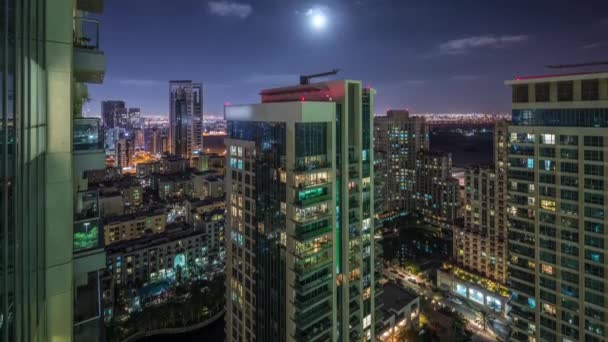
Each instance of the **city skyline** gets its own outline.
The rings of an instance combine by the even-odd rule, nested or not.
[[[257,89],[298,83],[298,75],[339,68],[344,69],[335,79],[364,78],[379,92],[374,112],[384,112],[388,109],[408,109],[413,112],[509,112],[508,89],[500,81],[520,75],[557,73],[544,67],[548,64],[577,63],[604,59],[608,51],[608,42],[601,34],[608,28],[607,5],[600,1],[592,1],[586,6],[571,8],[566,1],[526,3],[524,14],[515,6],[475,2],[452,9],[446,1],[404,3],[395,1],[292,1],[279,3],[275,1],[184,1],[168,10],[160,1],[147,2],[133,1],[126,3],[108,2],[102,17],[107,24],[101,26],[104,48],[109,54],[105,85],[90,87],[91,101],[85,107],[88,113],[97,114],[100,109],[99,101],[121,99],[142,107],[143,113],[168,115],[169,105],[165,95],[171,79],[190,79],[202,81],[206,100],[204,112],[221,115],[224,103],[255,103]],[[323,27],[316,27],[310,16],[322,12],[326,20]],[[166,17],[181,18],[167,25],[157,25]],[[352,53],[362,46],[361,53]],[[181,55],[175,51],[189,51]]]
[[[464,0],[456,10],[445,1],[349,0],[182,0],[173,2],[133,0],[119,5],[105,0],[0,0],[0,107],[0,341],[37,342],[196,341],[380,342],[443,341],[605,341],[608,334],[608,269],[605,263],[608,254],[608,59],[605,33],[608,28],[607,5],[594,0],[581,3],[541,0],[492,4]]]

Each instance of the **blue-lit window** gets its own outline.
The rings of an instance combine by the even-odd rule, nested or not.
[[[535,309],[536,305],[536,302],[534,298],[528,298],[528,305],[531,309]]]
[[[527,158],[527,168],[529,169],[533,169],[534,167],[534,159],[529,158],[528,160]]]

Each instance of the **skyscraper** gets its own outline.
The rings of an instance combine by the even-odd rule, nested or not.
[[[373,89],[365,88],[357,81],[331,81],[262,91],[262,104],[226,107],[225,117],[228,122],[226,176],[227,210],[226,247],[227,255],[226,337],[228,341],[252,340],[263,341],[348,341],[373,339],[375,318],[373,147]]]
[[[203,113],[202,84],[189,81],[170,81],[170,114],[169,141],[171,154],[189,159],[195,154],[200,153],[203,149],[203,141],[202,137],[203,129]]]
[[[80,270],[74,260],[73,232],[74,226],[74,189],[79,182],[74,174],[73,155],[78,146],[96,146],[97,132],[94,128],[86,136],[72,132],[81,125],[73,115],[80,114],[83,101],[87,96],[85,82],[101,83],[105,72],[105,56],[99,48],[96,26],[100,23],[94,19],[82,18],[85,12],[102,12],[103,1],[86,1],[64,2],[40,0],[0,0],[0,43],[3,56],[0,60],[0,188],[0,329],[0,341],[71,341],[78,328],[73,326],[75,293],[74,277]]]
[[[601,341],[606,339],[607,330],[606,323],[608,304],[605,293],[607,287],[606,274],[606,183],[608,140],[608,73],[580,73],[542,77],[522,77],[506,82],[512,89],[513,98],[512,123],[509,127],[508,173],[509,267],[508,283],[512,293],[510,315],[513,320],[513,341],[528,341],[532,338],[538,341]]]
[[[506,214],[507,196],[506,161],[507,143],[507,122],[500,121],[495,124],[494,131],[494,150],[495,162],[493,166],[482,166],[470,168],[465,171],[465,198],[464,227],[455,227],[454,238],[454,256],[458,265],[504,284],[507,278],[507,223]]]
[[[437,151],[422,150],[417,153],[414,182],[415,190],[413,194],[414,200],[414,208],[423,215],[425,221],[435,227],[440,228],[446,233],[453,228],[453,225],[459,214],[459,206],[458,195],[459,185],[457,179],[453,178],[452,173],[452,165],[451,154]]]
[[[414,200],[416,173],[416,158],[419,151],[429,149],[429,127],[423,117],[411,117],[407,110],[389,110],[386,116],[375,117],[375,148],[385,156],[380,170],[385,183],[384,204],[384,210],[391,212],[411,211],[415,210],[416,204]]]
[[[124,101],[110,100],[112,101],[101,101],[101,112],[103,123],[106,128],[112,128],[120,126],[120,119],[127,114],[127,110],[126,105]]]

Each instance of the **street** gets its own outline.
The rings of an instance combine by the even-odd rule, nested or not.
[[[384,268],[384,276],[395,281],[403,287],[420,295],[421,305],[423,313],[436,320],[449,330],[451,330],[451,324],[445,321],[445,315],[438,311],[443,307],[461,313],[468,322],[468,329],[473,332],[473,341],[496,341],[498,336],[502,341],[506,340],[509,334],[508,324],[503,318],[494,316],[486,331],[476,322],[478,309],[471,304],[467,303],[465,299],[459,298],[453,294],[447,294],[437,289],[435,285],[427,281],[420,276],[409,273],[404,268],[390,267]]]

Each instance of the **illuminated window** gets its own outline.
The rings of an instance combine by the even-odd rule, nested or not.
[[[556,309],[554,305],[543,303],[542,306],[542,310],[543,312],[553,316],[557,315],[556,314]]]
[[[363,327],[364,329],[371,325],[371,315],[367,315],[363,320]]]
[[[546,200],[541,200],[541,208],[547,210],[552,211],[556,211],[556,204],[554,201]]]
[[[553,134],[541,134],[541,143],[546,144],[551,144],[551,145],[555,144],[555,135]]]
[[[553,267],[549,265],[541,264],[541,269],[542,273],[546,274],[553,275],[554,273]]]

